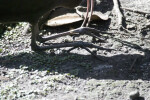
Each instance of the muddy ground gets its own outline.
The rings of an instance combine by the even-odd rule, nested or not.
[[[106,21],[100,21],[92,22],[90,26],[97,29],[111,33],[111,35],[106,34],[99,37],[103,40],[98,40],[86,35],[83,35],[74,39],[79,40],[85,41],[93,43],[101,47],[106,48],[113,49],[112,51],[93,49],[89,49],[97,55],[99,59],[93,56],[85,50],[81,48],[75,49],[69,53],[64,52],[69,48],[54,49],[43,52],[35,52],[31,50],[30,43],[31,33],[29,32],[25,34],[22,33],[27,23],[21,23],[14,28],[10,31],[7,30],[1,38],[0,43],[0,100],[129,100],[129,96],[132,91],[139,91],[140,96],[137,100],[150,100],[150,32],[150,1],[146,0],[119,0],[122,8],[121,10],[123,14],[125,19],[123,24],[126,29],[118,30],[117,18],[114,10],[113,9],[113,2],[110,0],[102,0],[96,5],[95,9],[108,14],[110,13],[110,19]],[[49,30],[54,33],[64,31],[74,27],[79,27],[81,23],[80,22],[75,24],[56,28],[45,27],[45,29]],[[58,39],[51,41],[53,42],[67,42],[73,40],[73,36],[69,36]],[[126,9],[134,10],[135,11],[130,11]],[[140,12],[135,12],[138,10]]]

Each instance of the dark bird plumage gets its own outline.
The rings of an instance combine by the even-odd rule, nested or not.
[[[31,24],[35,22],[38,22],[36,21],[40,19],[39,18],[49,11],[50,11],[55,8],[60,7],[74,8],[75,7],[79,5],[82,0],[0,0],[0,21],[1,23],[12,22],[30,22]]]

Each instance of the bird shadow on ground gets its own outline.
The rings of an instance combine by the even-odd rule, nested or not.
[[[150,51],[148,50],[143,49],[134,44],[122,41],[124,44],[129,46],[137,50],[141,51],[145,53],[145,55],[135,54],[119,54],[111,56],[104,56],[98,55],[98,56],[101,60],[101,61],[95,58],[91,55],[87,55],[72,53],[63,53],[55,55],[51,53],[42,52],[40,53],[34,53],[36,52],[30,53],[20,53],[17,55],[9,55],[1,57],[0,58],[0,63],[1,67],[7,68],[9,69],[13,68],[17,69],[22,67],[20,66],[26,66],[28,71],[39,70],[39,71],[43,70],[48,72],[57,72],[62,74],[67,73],[74,75],[83,79],[89,78],[102,79],[106,79],[125,80],[135,80],[140,79],[145,80],[149,80],[150,76],[150,64],[147,62],[150,62]]]

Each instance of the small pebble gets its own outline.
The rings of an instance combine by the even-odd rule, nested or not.
[[[134,29],[135,29],[136,26],[134,24],[132,25],[127,25],[127,29],[131,29],[129,30]]]
[[[139,90],[138,92],[137,90],[129,93],[129,98],[132,100],[134,100],[140,96]]]

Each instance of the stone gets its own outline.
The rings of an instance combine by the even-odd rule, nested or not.
[[[138,90],[134,91],[133,91],[129,93],[129,98],[132,100],[134,100],[140,96],[140,94]]]

